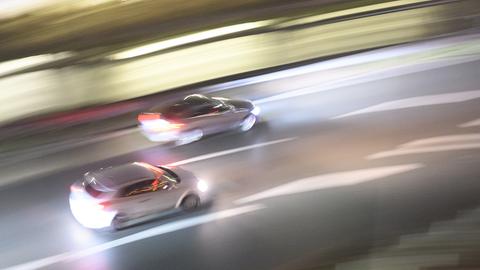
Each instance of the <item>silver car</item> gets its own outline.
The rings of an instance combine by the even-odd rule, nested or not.
[[[247,100],[230,99],[217,97],[210,97],[203,95],[196,94],[187,96],[183,99],[168,105],[156,107],[147,112],[142,113],[138,115],[139,126],[142,132],[149,140],[157,142],[174,142],[178,144],[186,144],[198,140],[206,135],[237,129],[244,131],[250,130],[256,122],[260,109],[251,102]]]
[[[211,201],[211,193],[206,182],[195,177],[191,172],[178,168],[155,166],[141,162],[135,162],[115,167],[111,167],[86,173],[83,178],[71,185],[71,190],[69,199],[71,211],[76,220],[85,227],[97,229],[104,228],[120,229],[170,212],[179,210],[190,211]]]

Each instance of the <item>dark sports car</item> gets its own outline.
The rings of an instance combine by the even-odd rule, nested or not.
[[[247,131],[251,129],[256,122],[260,110],[251,101],[216,97],[210,97],[203,95],[196,94],[187,96],[183,99],[165,106],[154,107],[150,111],[139,114],[138,118],[139,126],[143,133],[149,140],[157,142],[175,142],[179,144],[186,144],[201,139],[203,136],[235,129],[242,131]]]

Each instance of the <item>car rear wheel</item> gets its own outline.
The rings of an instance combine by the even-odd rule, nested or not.
[[[177,140],[176,144],[178,145],[182,145],[186,144],[199,140],[203,137],[203,131],[200,129],[195,129],[193,130],[187,131],[181,134],[179,139]]]
[[[256,122],[256,116],[252,114],[249,114],[249,115],[245,117],[240,126],[240,130],[244,132],[248,131],[249,130],[253,127]]]
[[[181,207],[184,211],[192,211],[200,206],[200,198],[196,195],[188,195],[182,200]]]

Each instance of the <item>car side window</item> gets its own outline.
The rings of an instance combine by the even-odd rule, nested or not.
[[[156,180],[147,180],[139,182],[138,182],[129,186],[125,188],[121,194],[122,197],[128,197],[137,195],[153,191],[154,187],[154,181]]]
[[[147,180],[136,183],[126,187],[120,195],[122,197],[129,197],[155,191],[166,190],[170,189],[172,187],[172,183],[171,183],[167,181],[159,181],[158,179],[155,179],[151,180]]]
[[[212,106],[209,104],[202,104],[201,106],[197,106],[192,112],[190,117],[194,117],[204,115],[212,112],[211,111]]]
[[[230,107],[222,103],[221,103],[217,105],[212,108],[214,112],[225,112],[230,110]]]
[[[212,114],[225,112],[230,110],[230,107],[222,103],[211,103],[207,104],[204,104],[196,108],[193,112],[191,117],[199,116],[208,114]]]

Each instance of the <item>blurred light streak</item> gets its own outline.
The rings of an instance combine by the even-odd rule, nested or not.
[[[138,47],[115,54],[111,56],[111,59],[116,60],[126,59],[140,56],[164,50],[175,47],[192,43],[226,35],[268,26],[271,22],[269,19],[264,21],[252,22],[228,26],[205,31],[183,36],[154,43]]]
[[[1,76],[24,69],[40,65],[67,58],[72,56],[73,54],[69,52],[62,52],[64,53],[51,54],[47,54],[28,57],[9,61],[5,62],[0,62],[0,76]]]
[[[0,19],[4,19],[17,16],[35,9],[50,5],[54,3],[59,0],[2,0],[0,3]]]
[[[418,44],[407,46],[402,46],[390,47],[386,49],[382,49],[345,56],[312,64],[309,64],[284,70],[276,71],[251,77],[226,82],[206,87],[204,89],[209,92],[213,92],[244,86],[293,77],[319,71],[325,71],[352,66],[380,61],[384,61],[393,58],[399,59],[403,56],[407,57],[413,54],[418,54],[427,51],[440,50],[445,47],[449,46],[449,44],[435,43],[429,42],[431,43]],[[471,48],[475,46],[472,41]],[[477,52],[473,52],[473,54],[477,54]]]
[[[99,5],[109,2],[118,2],[118,0],[74,0],[76,1],[68,0],[0,0],[0,19],[6,19],[22,15],[28,13],[33,13],[37,12],[41,9],[42,13],[55,11],[62,10],[70,10],[82,8]]]
[[[319,15],[311,16],[293,20],[283,23],[275,25],[275,28],[281,28],[300,25],[312,23],[324,20],[332,19],[366,12],[370,12],[383,9],[399,7],[407,5],[420,3],[425,2],[433,2],[430,0],[400,0],[384,3],[376,4],[354,8],[338,11],[333,12]]]

